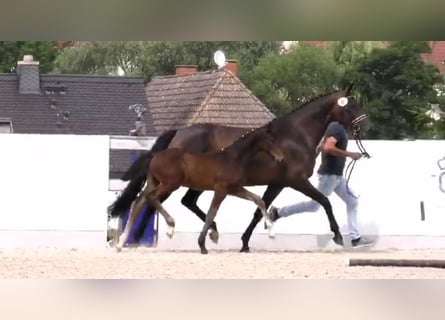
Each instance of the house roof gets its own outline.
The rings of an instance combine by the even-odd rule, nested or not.
[[[223,69],[219,70],[180,75],[160,76],[154,78],[147,84],[146,89],[148,104],[156,131],[160,133],[166,130],[184,127],[197,123],[214,123],[232,126],[251,128],[260,126],[276,117],[271,112],[231,71]]]
[[[129,110],[129,105],[140,104],[147,108],[147,102],[145,94],[145,84],[142,77],[123,77],[80,75],[54,75],[40,74],[37,78],[40,85],[40,93],[34,94],[20,94],[19,75],[14,73],[11,74],[0,74],[0,118],[12,120],[14,133],[47,134],[119,135],[129,135],[129,131],[135,128],[136,114]],[[112,150],[110,158],[110,172],[124,172],[131,164],[130,152],[126,150]],[[147,135],[155,135],[150,112],[145,112],[144,117]],[[64,89],[64,94],[58,93],[60,89]],[[27,81],[34,81],[31,76]]]

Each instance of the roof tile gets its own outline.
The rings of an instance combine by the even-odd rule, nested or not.
[[[229,71],[225,70],[199,72],[191,74],[155,77],[146,87],[149,110],[151,112],[155,128],[158,133],[171,129],[176,129],[196,123],[216,123],[230,126],[249,127],[257,127],[271,120],[275,117],[259,99],[255,97],[241,81]],[[244,113],[246,116],[240,117],[239,115]]]
[[[19,83],[17,74],[0,74],[0,118],[11,118],[15,133],[46,134],[120,135],[128,135],[130,130],[135,128],[136,115],[128,109],[130,104],[141,104],[147,108],[147,101],[145,93],[145,84],[142,77],[122,77],[79,75],[40,75],[40,85],[41,93],[35,95],[19,94]],[[111,152],[111,171],[122,172],[128,168],[131,163],[130,153],[123,151]],[[46,94],[46,86],[66,86],[66,95],[55,94],[55,104],[60,107],[63,112],[69,112],[69,121],[57,116],[57,110],[51,108],[52,96]],[[152,122],[151,116],[148,111],[144,116],[147,131],[147,135],[156,135]]]

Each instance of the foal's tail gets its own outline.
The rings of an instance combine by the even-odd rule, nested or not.
[[[111,217],[119,217],[124,215],[129,209],[146,182],[147,174],[151,161],[155,153],[167,149],[170,143],[176,134],[177,130],[169,130],[160,135],[150,150],[143,153],[130,167],[121,178],[121,180],[126,181],[130,180],[128,184],[118,197],[108,208],[108,212]]]

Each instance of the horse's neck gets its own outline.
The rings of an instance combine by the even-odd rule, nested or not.
[[[289,115],[287,120],[291,125],[294,130],[291,134],[294,133],[294,134],[304,138],[306,144],[311,150],[315,150],[323,137],[328,125],[332,122],[331,107],[327,99],[325,102],[313,107],[308,106]]]

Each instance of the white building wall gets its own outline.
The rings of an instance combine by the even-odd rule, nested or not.
[[[440,191],[438,185],[438,176],[441,172],[436,162],[445,156],[445,141],[363,141],[364,146],[371,155],[372,159],[363,159],[357,162],[351,177],[350,186],[359,196],[359,212],[363,233],[378,239],[377,248],[445,247],[445,194]],[[323,209],[319,209],[317,213],[304,213],[277,221],[275,229],[278,237],[274,240],[268,239],[262,222],[256,227],[250,244],[256,248],[297,249],[311,249],[331,246],[329,224]],[[240,248],[241,242],[240,237],[251,220],[255,207],[252,203],[229,196],[223,203],[216,219],[221,236],[221,240],[217,247],[231,249]],[[182,188],[165,202],[166,209],[176,218],[177,231],[176,238],[171,240],[165,236],[166,224],[160,216],[160,236],[159,245],[168,248],[197,248],[197,237],[203,224],[191,212],[181,205],[180,200],[186,189]],[[274,200],[273,205],[280,206],[309,199],[298,192],[287,188]],[[336,218],[343,232],[347,234],[345,205],[335,194],[330,197]],[[213,192],[206,192],[199,200],[199,205],[205,212],[209,207]],[[260,195],[264,192],[265,186],[247,188]],[[425,220],[421,219],[420,204],[423,200],[425,211]],[[349,145],[351,150],[358,150],[353,140]],[[310,180],[317,184],[316,173]],[[209,248],[216,248],[208,240]],[[316,163],[317,169],[321,158]]]
[[[39,135],[6,134],[0,136],[0,148],[2,152],[0,167],[0,248],[40,246],[59,247],[106,247],[107,218],[106,209],[116,196],[116,191],[126,185],[108,181],[109,163],[109,148],[128,148],[124,139],[111,139],[107,136]],[[445,247],[445,194],[438,189],[438,177],[441,172],[436,162],[445,156],[445,141],[363,141],[372,158],[357,161],[350,183],[352,187],[360,196],[360,217],[363,233],[378,238],[377,248],[423,248]],[[329,226],[324,212],[321,208],[317,213],[306,213],[280,220],[276,225],[277,239],[269,240],[261,222],[252,235],[251,246],[258,250],[270,248],[300,250],[331,247]],[[172,240],[165,236],[166,226],[162,216],[160,220],[159,248],[197,249],[197,236],[204,224],[179,202],[185,191],[182,187],[165,202],[165,207],[176,219],[176,234]],[[207,242],[209,248],[238,249],[241,244],[240,237],[251,220],[255,207],[252,203],[229,196],[223,203],[216,218],[221,236],[217,246]],[[336,218],[343,232],[347,234],[345,206],[336,195],[331,195],[331,200]],[[278,206],[308,199],[296,191],[286,188],[272,203]],[[198,203],[204,211],[208,209],[213,192],[205,192]],[[139,142],[132,147],[144,149],[151,147],[154,137],[144,142]],[[248,188],[260,195],[265,191],[264,185]],[[420,201],[424,202],[425,220],[421,219]],[[350,146],[352,150],[358,150],[352,140]],[[316,184],[316,174],[310,179]]]
[[[106,243],[107,218],[106,209],[108,196],[109,146],[109,138],[105,136],[49,135],[10,134],[12,135],[0,135],[0,150],[2,150],[0,170],[0,247],[18,247],[39,246],[62,247],[105,247]]]

